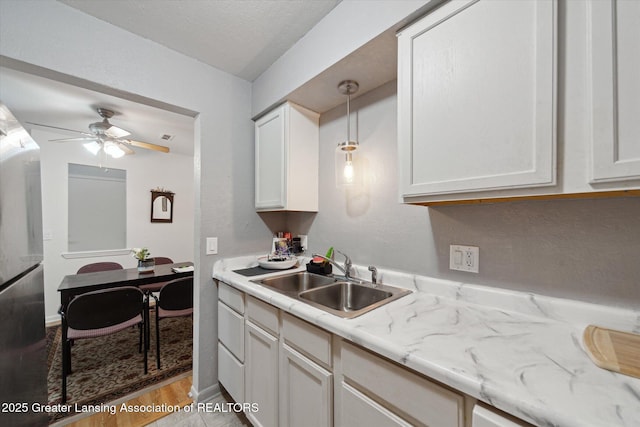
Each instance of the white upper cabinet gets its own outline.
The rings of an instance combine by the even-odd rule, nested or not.
[[[314,212],[318,210],[318,174],[319,152],[319,114],[291,103],[285,103],[259,118],[255,123],[255,206],[257,211],[310,211]]]
[[[640,2],[632,1],[609,0],[589,2],[588,17],[590,28],[591,105],[592,119],[591,183],[622,181],[640,178]]]
[[[555,185],[556,179],[556,2],[549,0],[461,0],[448,3],[401,32],[398,37],[398,130],[400,165],[401,195],[408,202],[412,197]]]

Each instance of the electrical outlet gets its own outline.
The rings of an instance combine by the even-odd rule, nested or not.
[[[463,271],[477,273],[479,272],[479,247],[472,246],[450,245],[450,269],[453,270]]]

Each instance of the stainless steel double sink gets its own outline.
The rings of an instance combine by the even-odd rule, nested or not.
[[[325,311],[343,318],[352,318],[361,315],[410,293],[412,291],[392,286],[372,283],[352,278],[348,279],[319,275],[303,271],[290,274],[251,281]]]

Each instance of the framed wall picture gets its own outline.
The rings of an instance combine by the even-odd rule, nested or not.
[[[173,219],[174,192],[160,191],[151,190],[151,222],[172,223]]]

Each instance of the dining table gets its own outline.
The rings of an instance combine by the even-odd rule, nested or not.
[[[92,291],[123,286],[136,286],[164,282],[184,277],[193,276],[193,271],[188,271],[176,272],[174,269],[193,266],[193,262],[180,262],[169,264],[157,264],[152,272],[144,273],[139,272],[137,268],[121,269],[87,273],[66,275],[61,282],[58,288],[61,300],[61,309],[65,310],[69,303],[75,296]]]

